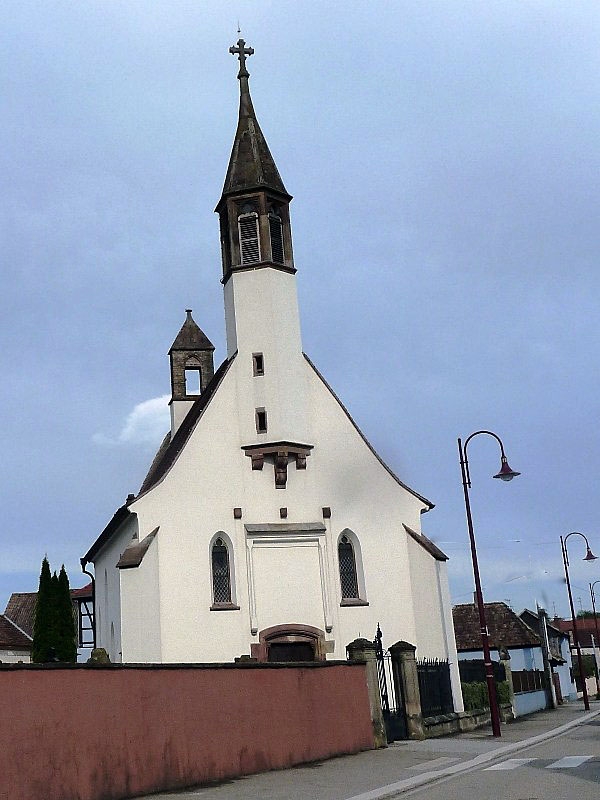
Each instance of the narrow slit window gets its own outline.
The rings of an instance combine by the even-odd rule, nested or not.
[[[211,557],[213,592],[213,604],[224,604],[231,603],[231,582],[230,573],[229,556],[227,547],[222,538],[217,538],[212,548]]]
[[[191,368],[189,369],[185,368],[185,391],[186,395],[199,395],[201,392],[201,372],[200,368]]]
[[[267,415],[265,409],[256,409],[256,427],[257,433],[267,433]]]
[[[238,217],[240,243],[241,263],[246,265],[260,262],[260,249],[259,238],[258,215],[255,211],[250,213],[243,214]]]
[[[272,259],[274,262],[283,264],[285,260],[284,257],[283,236],[282,221],[280,216],[274,212],[269,215],[269,226],[271,243]]]
[[[342,599],[358,599],[359,595],[355,556],[352,544],[347,536],[342,536],[338,545],[338,556]]]
[[[260,376],[264,375],[264,358],[262,353],[256,353],[252,355],[253,361],[253,376]]]

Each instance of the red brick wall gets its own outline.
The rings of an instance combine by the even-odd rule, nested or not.
[[[33,667],[26,665],[0,667],[0,689],[3,732],[0,749],[0,800],[115,800],[141,793],[178,788],[372,748],[373,739],[364,665],[337,664],[300,667],[253,666],[174,666],[86,668]]]

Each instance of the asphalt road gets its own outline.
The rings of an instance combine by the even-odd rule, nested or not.
[[[429,800],[463,800],[470,797],[474,800],[585,800],[597,800],[600,796],[600,719],[596,718],[557,737],[525,749],[493,763],[421,787],[392,797],[425,797]]]

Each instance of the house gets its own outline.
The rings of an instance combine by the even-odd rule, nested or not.
[[[485,603],[485,611],[489,637],[490,654],[493,662],[503,662],[506,667],[510,667],[510,673],[514,694],[513,705],[515,716],[520,716],[551,706],[549,695],[545,688],[546,684],[542,643],[540,637],[506,604],[502,602]],[[453,619],[459,662],[483,659],[481,640],[481,631],[477,605],[471,604],[456,605],[453,609]]]
[[[566,700],[575,700],[577,696],[572,676],[572,662],[568,634],[562,632],[559,628],[548,621],[545,611],[541,610],[534,612],[528,609],[524,609],[519,616],[539,636],[543,647],[546,642],[547,650],[548,664],[553,677],[557,701]]]
[[[93,589],[91,581],[86,586],[70,590],[74,616],[75,616],[78,648],[78,661],[87,659],[93,645],[93,616],[92,609]],[[11,593],[3,615],[8,620],[28,638],[30,650],[33,638],[37,592]]]
[[[434,505],[404,483],[378,455],[327,382],[302,349],[290,217],[291,195],[287,192],[258,123],[250,95],[246,57],[252,53],[241,39],[231,51],[239,56],[239,119],[224,186],[216,208],[220,223],[222,274],[225,306],[227,357],[214,371],[213,345],[189,311],[170,349],[171,389],[171,426],[138,493],[129,496],[81,560],[95,565],[97,644],[107,649],[112,660],[130,662],[225,662],[246,654],[261,661],[341,659],[346,657],[346,644],[360,636],[372,639],[380,622],[386,647],[400,639],[415,644],[417,657],[450,660],[456,709],[462,710],[445,556],[421,531],[421,516]]]
[[[577,625],[578,639],[580,647],[581,653],[585,655],[594,656],[595,660],[596,668],[600,673],[600,643],[598,635],[598,630],[600,627],[600,618],[597,622],[593,617],[582,617],[576,619]],[[576,652],[573,630],[573,623],[572,619],[563,619],[555,617],[552,624],[559,629],[562,633],[568,637],[571,653],[574,660]],[[596,691],[597,685],[595,680],[588,678],[588,691],[591,693]]]
[[[11,620],[5,615],[0,615],[0,663],[5,663],[30,662],[31,656],[32,638],[28,635]]]

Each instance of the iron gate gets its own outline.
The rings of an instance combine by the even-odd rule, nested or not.
[[[405,709],[399,680],[394,680],[391,655],[382,645],[382,634],[379,624],[374,642],[376,656],[377,670],[382,710],[388,743],[399,740],[408,738]]]

